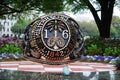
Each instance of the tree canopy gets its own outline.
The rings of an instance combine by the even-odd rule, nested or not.
[[[114,38],[115,37],[120,38],[120,17],[116,16],[113,16],[111,26],[111,28],[115,30],[114,32],[115,34]],[[111,34],[111,36],[112,36],[112,35]]]
[[[93,16],[98,28],[100,37],[103,38],[109,38],[110,36],[110,27],[112,19],[113,11],[115,4],[115,2],[116,4],[118,0],[66,0],[66,4],[69,4],[67,5],[68,9],[72,10],[70,11],[79,12],[82,8],[82,10],[89,9]],[[99,17],[98,12],[100,12],[100,16]]]
[[[120,17],[116,16],[113,16],[112,19],[112,23],[110,23],[114,26],[115,25],[119,25],[120,23]]]
[[[20,19],[14,24],[15,25],[11,27],[11,30],[13,33],[21,35],[23,33],[24,33],[25,28],[26,28],[31,21],[31,20],[23,18]]]
[[[2,17],[9,14],[16,15],[20,13],[30,13],[28,12],[34,10],[35,11],[47,13],[52,12],[57,12],[62,11],[64,7],[63,4],[63,0],[54,0],[54,2],[50,0],[0,0],[0,16],[2,16]]]
[[[0,3],[0,17],[3,16],[10,14],[15,15],[19,14],[20,13],[32,13],[29,11],[34,11],[35,13],[35,11],[47,13],[57,12],[65,10],[69,11],[68,10],[70,10],[72,12],[76,13],[81,11],[82,9],[82,11],[89,10],[92,14],[97,25],[98,30],[99,32],[99,36],[102,38],[109,38],[110,36],[110,30],[113,13],[114,7],[116,5],[120,5],[120,0],[53,0],[55,1],[49,0],[1,0]],[[98,11],[101,14],[99,15],[98,16]]]
[[[88,22],[84,21],[80,22],[77,23],[80,25],[80,28],[84,36],[87,36],[94,37],[98,36],[98,30],[95,23],[92,21]]]

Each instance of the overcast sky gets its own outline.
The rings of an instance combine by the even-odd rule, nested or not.
[[[94,20],[93,16],[92,16],[91,12],[88,12],[83,14],[79,13],[75,14],[71,13],[65,13],[74,19],[76,20],[83,21],[87,21]],[[119,9],[115,7],[114,10],[113,16],[114,15],[119,16],[120,18],[120,10],[117,10]]]

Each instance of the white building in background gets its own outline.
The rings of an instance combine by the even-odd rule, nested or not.
[[[2,31],[0,33],[0,37],[4,35],[6,36],[10,36],[13,37],[14,35],[11,30],[11,27],[16,23],[16,19],[14,17],[12,20],[7,18],[5,19],[0,19],[0,24],[3,25],[4,29],[2,29]]]

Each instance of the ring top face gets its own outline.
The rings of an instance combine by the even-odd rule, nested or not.
[[[80,28],[78,24],[71,18],[70,17],[63,14],[48,14],[50,15],[46,15],[39,18],[34,21],[29,25],[27,27],[25,31],[25,36],[23,44],[25,45],[23,46],[24,52],[24,57],[30,60],[43,63],[54,64],[60,64],[65,63],[70,61],[74,58],[75,59],[80,57],[77,57],[81,54],[80,51],[83,45],[83,37],[81,33],[79,28]]]
[[[70,35],[70,30],[67,24],[61,19],[62,20],[57,19],[54,19],[47,21],[43,27],[42,28],[41,33],[41,37],[43,42],[46,47],[52,51],[59,51],[64,49],[68,44],[70,40],[71,34]]]

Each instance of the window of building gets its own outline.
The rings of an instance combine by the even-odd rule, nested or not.
[[[9,32],[9,28],[7,28],[8,33]]]
[[[6,23],[6,21],[4,21],[4,26]]]
[[[9,22],[7,22],[8,27],[9,26]]]
[[[13,22],[11,22],[11,26],[13,26]]]

